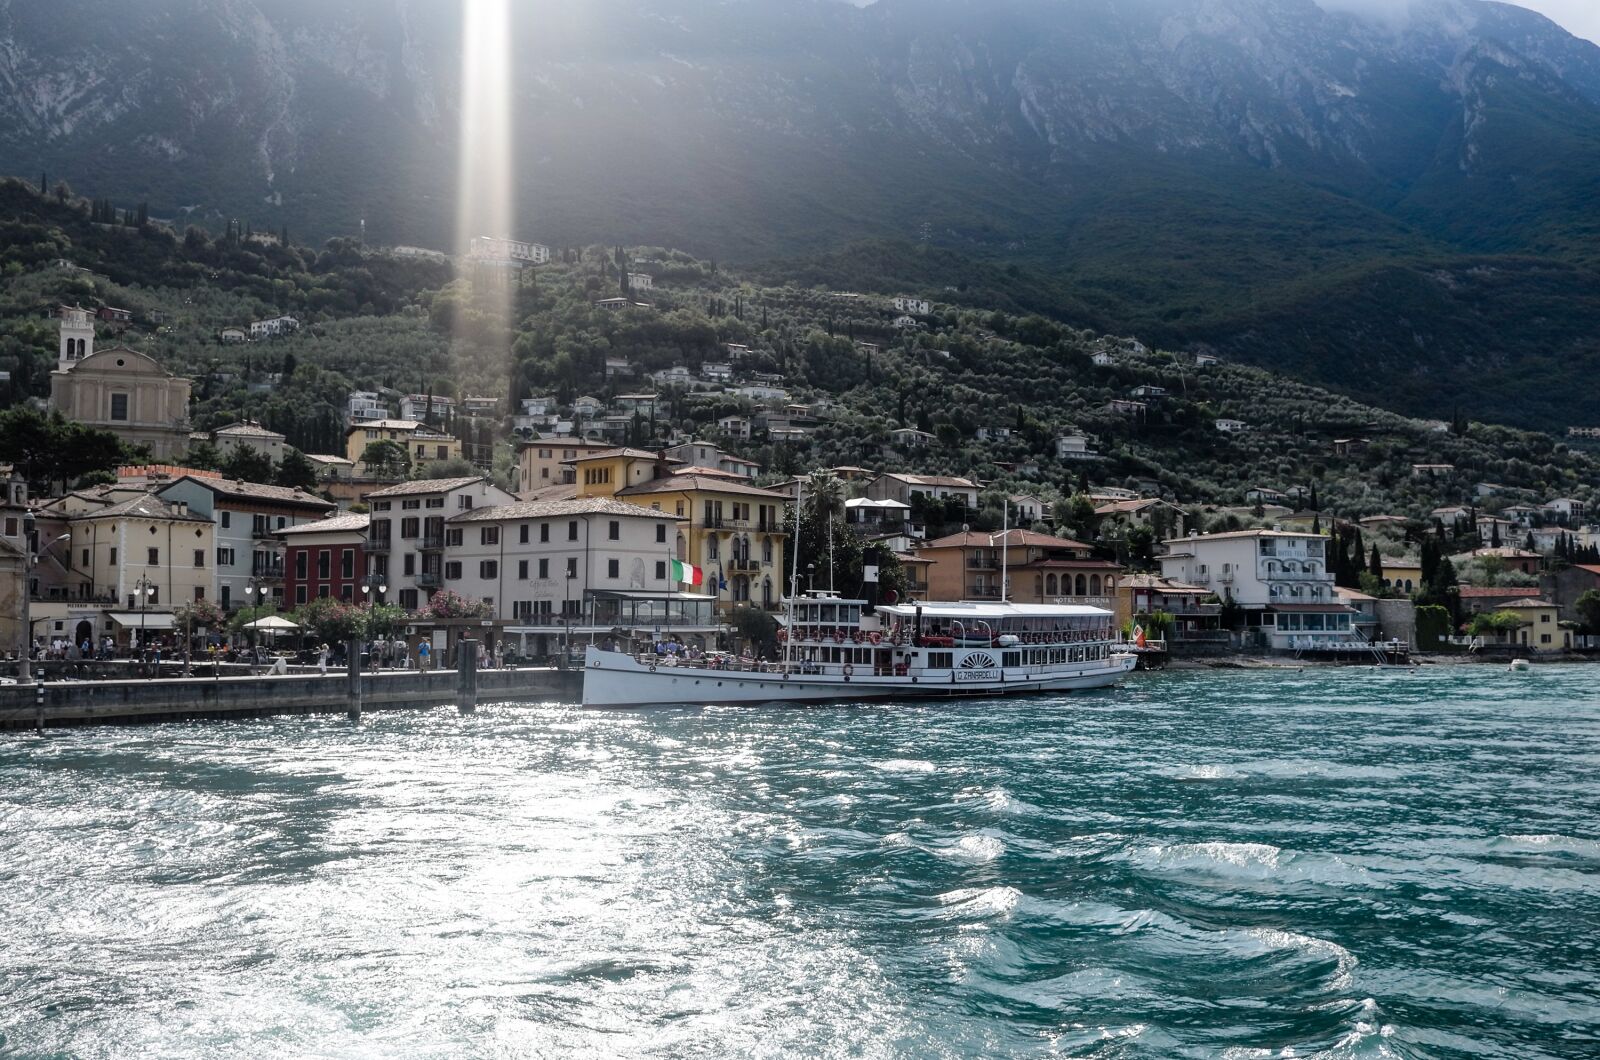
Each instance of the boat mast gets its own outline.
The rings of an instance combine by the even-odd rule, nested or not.
[[[1000,601],[1003,605],[1007,602],[1008,570],[1009,505],[1009,498],[1003,498],[1003,527],[1001,537],[1002,565],[1000,589]]]
[[[796,482],[795,507],[795,531],[791,551],[791,579],[789,599],[789,605],[786,612],[786,635],[784,641],[784,652],[783,665],[786,672],[791,668],[794,634],[793,630],[797,591],[799,547],[801,532],[801,513],[803,498],[803,480],[797,477]]]

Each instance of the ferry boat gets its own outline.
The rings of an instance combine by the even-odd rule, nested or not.
[[[868,608],[868,601],[813,591],[786,601],[786,621],[780,632],[783,660],[763,663],[717,655],[693,657],[680,653],[608,651],[592,644],[587,647],[582,701],[587,707],[788,702],[866,701],[1052,693],[1111,686],[1136,666],[1137,655],[1115,637],[1113,613],[1096,607],[1003,602],[899,603]]]

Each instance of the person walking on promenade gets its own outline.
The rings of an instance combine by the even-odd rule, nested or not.
[[[424,640],[419,643],[417,650],[418,666],[419,670],[426,672],[431,668],[431,648],[428,641]]]
[[[318,663],[320,674],[326,675],[328,668],[330,653],[330,649],[327,643],[324,642],[319,649]]]

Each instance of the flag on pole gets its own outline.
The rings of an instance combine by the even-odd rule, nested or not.
[[[702,569],[677,560],[671,560],[673,581],[677,583],[698,586],[703,584],[704,578],[704,573]]]

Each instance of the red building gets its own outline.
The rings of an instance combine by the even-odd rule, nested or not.
[[[345,514],[274,531],[285,543],[284,570],[284,607],[293,608],[320,597],[329,597],[349,602],[363,599],[361,588],[367,576],[366,541],[369,517],[365,514]]]

